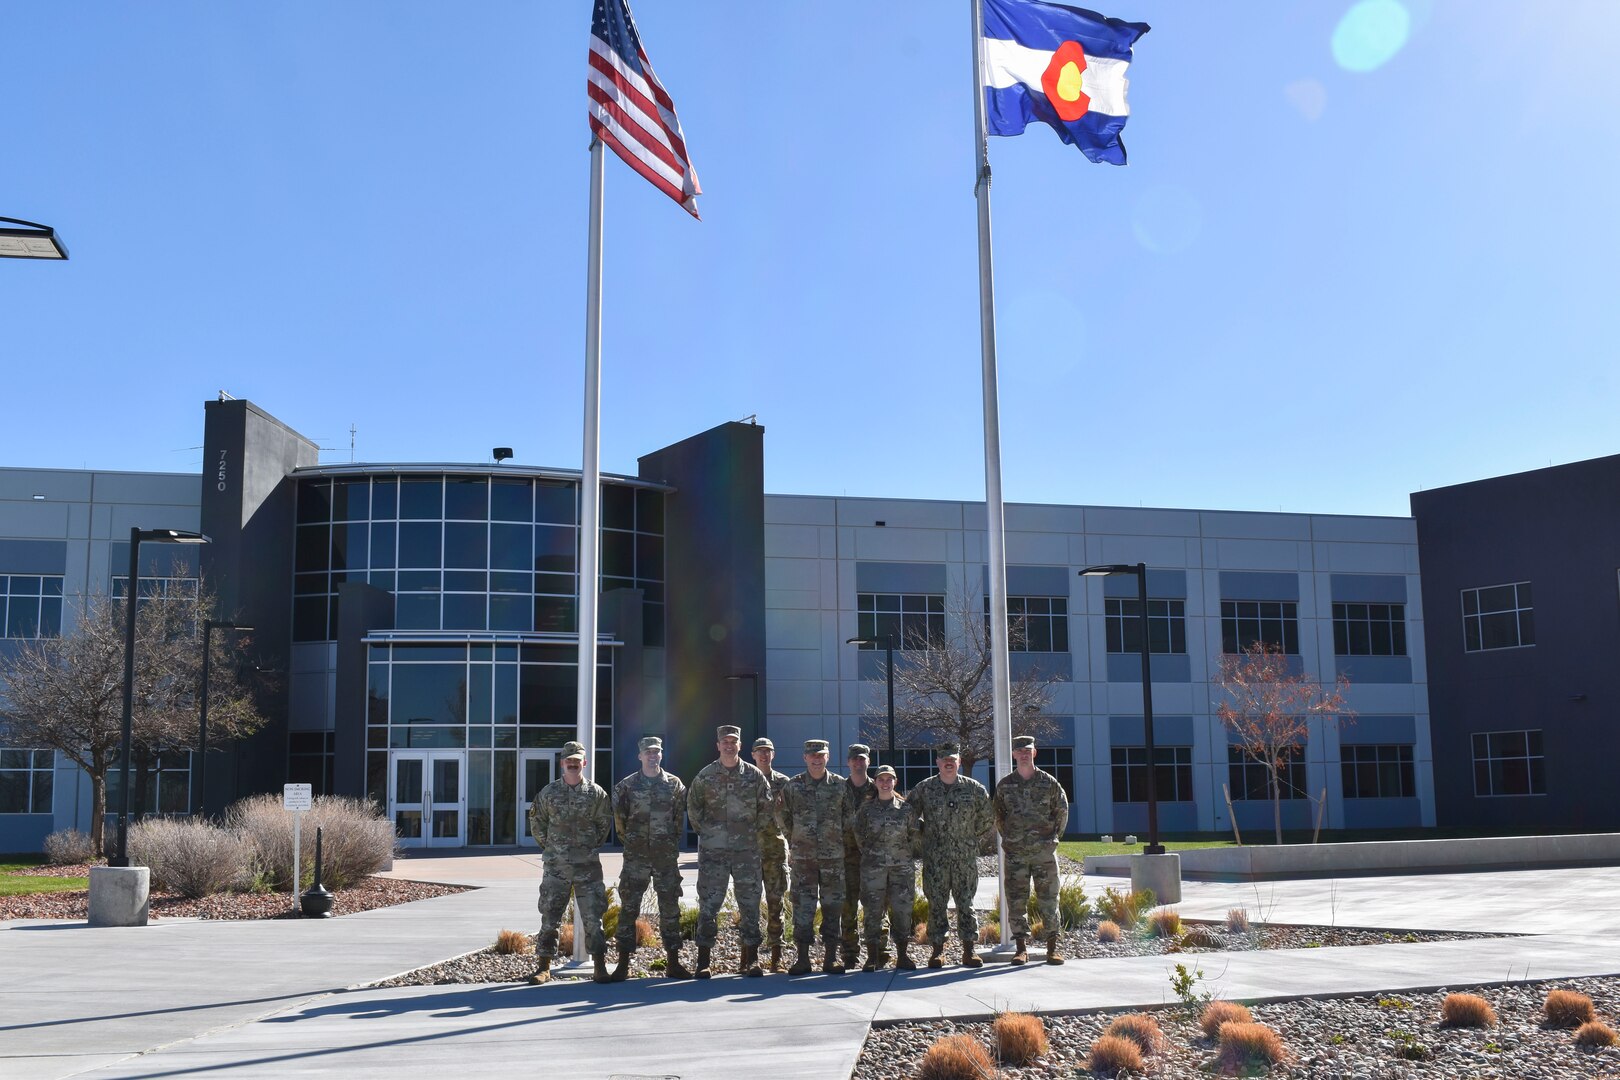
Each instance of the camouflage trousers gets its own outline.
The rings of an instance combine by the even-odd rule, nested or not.
[[[791,860],[794,939],[796,944],[807,944],[814,940],[814,921],[819,899],[822,916],[821,936],[825,945],[830,947],[839,941],[842,916],[845,899],[844,861],[841,855],[829,858],[794,855]]]
[[[913,910],[915,895],[915,867],[909,863],[903,866],[883,866],[863,865],[860,877],[860,890],[868,921],[865,928],[865,937],[869,945],[875,945],[882,940],[882,917],[887,908],[891,938],[899,945],[911,940],[913,925]]]
[[[679,906],[682,884],[678,866],[678,852],[672,847],[669,851],[651,854],[626,850],[619,879],[620,913],[615,938],[621,948],[633,948],[636,943],[636,923],[645,893],[651,884],[658,898],[660,938],[665,949],[679,949],[681,940]]]
[[[543,876],[539,891],[538,908],[542,917],[541,933],[536,948],[537,957],[552,958],[556,956],[560,926],[566,912],[570,893],[575,898],[586,935],[587,951],[594,954],[606,949],[601,920],[607,906],[602,868],[599,857],[592,853],[588,858],[570,861],[547,856],[543,858]]]
[[[960,858],[924,859],[922,872],[923,888],[929,903],[928,937],[931,944],[942,945],[948,931],[947,903],[955,899],[958,931],[963,941],[977,941],[977,921],[974,914],[973,901],[978,883],[977,861],[969,850]]]
[[[1058,909],[1059,877],[1055,849],[1049,848],[1005,850],[1006,892],[1012,936],[1027,935],[1030,931],[1027,912],[1032,879],[1040,920],[1048,934],[1059,932]]]
[[[764,900],[767,913],[767,920],[764,943],[779,946],[783,940],[783,901],[788,889],[786,843],[780,836],[761,840]]]
[[[864,910],[866,923],[865,938],[881,938],[884,914],[882,904],[875,906],[865,896],[864,879],[860,852],[857,847],[853,852],[846,851],[844,862],[846,881],[849,885],[846,916],[842,930],[842,945],[847,950],[854,950],[857,946],[857,935],[860,931],[857,906]]]
[[[759,947],[761,940],[759,913],[762,876],[761,859],[757,847],[737,850],[700,849],[698,884],[699,921],[694,940],[699,947],[712,947],[717,937],[719,912],[723,905],[729,882],[734,892],[740,918],[739,937],[741,945]]]

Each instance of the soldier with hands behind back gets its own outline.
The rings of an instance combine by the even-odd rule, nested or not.
[[[767,919],[764,944],[769,946],[769,971],[780,972],[783,939],[783,904],[788,885],[786,840],[774,815],[774,797],[790,779],[788,775],[774,769],[775,745],[769,738],[761,737],[753,741],[752,754],[755,763],[767,780],[772,798],[773,812],[761,829],[760,838],[763,886]]]
[[[818,898],[822,916],[823,973],[842,973],[846,967],[839,962],[840,926],[845,896],[844,863],[845,804],[842,778],[826,769],[830,750],[825,740],[807,740],[804,744],[806,771],[792,778],[776,797],[776,815],[789,842],[792,877],[794,940],[798,955],[788,974],[801,975],[811,971],[810,955]]]
[[[885,967],[882,936],[883,914],[887,906],[891,934],[896,947],[898,970],[916,970],[909,953],[915,892],[914,833],[911,816],[904,800],[895,793],[896,773],[890,765],[881,765],[871,774],[877,796],[860,804],[853,830],[861,855],[860,888],[867,921],[865,925],[867,959],[861,970],[871,972]]]
[[[623,868],[619,879],[620,913],[616,935],[618,958],[611,980],[624,981],[637,945],[636,921],[649,883],[654,887],[658,899],[660,936],[666,953],[666,977],[691,978],[680,959],[681,936],[679,910],[681,879],[678,867],[679,846],[684,824],[687,794],[683,781],[661,768],[663,750],[661,737],[643,737],[638,744],[641,769],[618,782],[613,793],[613,812],[623,851]]]
[[[688,794],[688,815],[699,837],[699,906],[697,979],[711,977],[711,951],[718,932],[718,917],[730,881],[739,910],[742,975],[763,975],[757,956],[761,939],[759,916],[762,878],[760,833],[771,814],[770,787],[761,770],[740,758],[741,730],[728,724],[717,729],[718,760],[704,767],[694,779]]]
[[[960,749],[955,742],[942,742],[936,746],[937,774],[919,783],[906,797],[922,850],[922,884],[929,903],[928,935],[932,950],[928,963],[929,968],[940,968],[948,925],[947,904],[954,898],[962,947],[962,964],[976,969],[984,963],[976,956],[977,924],[972,902],[978,885],[977,858],[982,847],[988,843],[994,826],[988,792],[978,781],[960,774]]]
[[[1055,849],[1068,823],[1069,805],[1066,795],[1056,778],[1034,766],[1035,740],[1032,736],[1017,736],[1011,741],[1015,770],[998,781],[993,801],[995,817],[1004,852],[1009,919],[1016,946],[1012,964],[1026,964],[1029,929],[1027,910],[1030,887],[1033,878],[1039,913],[1046,935],[1048,965],[1064,963],[1058,949],[1059,922],[1058,907],[1059,880]]]
[[[575,898],[594,965],[593,981],[608,982],[602,919],[607,905],[599,848],[606,841],[613,823],[609,794],[586,777],[584,745],[570,741],[562,747],[563,776],[545,786],[532,802],[528,816],[529,831],[541,848],[543,873],[538,904],[543,919],[537,950],[537,968],[532,983],[548,982],[559,939],[559,929],[571,892]]]

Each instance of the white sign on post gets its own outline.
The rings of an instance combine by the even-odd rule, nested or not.
[[[299,909],[299,887],[301,879],[300,866],[301,836],[301,821],[302,813],[312,808],[312,785],[307,783],[300,784],[285,784],[283,793],[284,809],[293,814],[293,875],[291,889],[291,906],[295,914]]]

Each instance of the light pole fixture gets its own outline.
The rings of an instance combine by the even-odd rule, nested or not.
[[[752,723],[755,738],[765,733],[761,730],[760,699],[760,677],[758,672],[742,672],[724,676],[727,681],[736,681],[747,680],[752,683],[753,697],[753,704]]]
[[[120,808],[116,833],[116,852],[108,865],[116,867],[128,867],[127,832],[131,804],[130,765],[132,753],[132,735],[136,617],[139,594],[139,545],[144,540],[190,544],[207,544],[211,539],[202,533],[168,529],[144,530],[133,526],[130,531],[130,557],[129,574],[125,597],[126,609],[126,628],[120,774]]]
[[[886,636],[882,638],[868,638],[858,637],[846,639],[846,644],[861,646],[880,646],[885,650],[886,658],[887,708],[888,739],[886,764],[894,765],[892,759],[895,753],[894,659],[894,640],[892,636]]]
[[[17,219],[0,217],[0,257],[66,261],[69,253],[52,227]]]
[[[204,811],[208,709],[210,684],[211,630],[218,629],[239,632],[249,632],[256,628],[225,621],[209,619],[203,623],[203,656],[200,683],[199,728],[197,748],[197,766],[194,772],[194,816],[201,818]]]
[[[1144,717],[1144,736],[1147,765],[1148,841],[1143,854],[1153,855],[1164,854],[1166,848],[1159,842],[1156,779],[1157,768],[1152,709],[1147,571],[1146,563],[1091,566],[1079,571],[1081,577],[1104,577],[1116,575],[1135,575],[1138,583],[1141,673]]]

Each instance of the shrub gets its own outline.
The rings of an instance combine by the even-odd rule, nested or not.
[[[1217,1071],[1230,1074],[1247,1075],[1270,1068],[1284,1060],[1285,1052],[1279,1037],[1266,1025],[1250,1022],[1228,1022],[1220,1027],[1217,1032],[1218,1046],[1215,1064]]]
[[[913,916],[912,921],[914,926],[920,929],[926,926],[929,915],[930,906],[927,898],[923,893],[918,885],[913,901]]]
[[[660,939],[657,932],[649,919],[645,917],[638,917],[635,923],[635,935],[637,947],[644,947],[658,944]]]
[[[683,939],[692,939],[695,935],[700,916],[699,908],[695,905],[689,905],[682,902],[679,907],[680,932]]]
[[[1058,912],[1060,928],[1064,930],[1074,930],[1083,927],[1090,912],[1090,903],[1085,897],[1081,881],[1073,880],[1061,883],[1058,898]]]
[[[1115,1019],[1105,1031],[1105,1035],[1127,1039],[1136,1044],[1143,1055],[1150,1055],[1160,1050],[1165,1044],[1166,1040],[1155,1019],[1144,1012],[1125,1015]]]
[[[572,955],[575,941],[574,914],[571,907],[558,929],[557,956],[566,958]]]
[[[1586,1048],[1595,1048],[1613,1046],[1617,1041],[1616,1033],[1602,1022],[1590,1021],[1581,1025],[1575,1033],[1574,1040],[1577,1045]]]
[[[1592,1000],[1586,995],[1571,991],[1554,989],[1547,994],[1544,1004],[1544,1013],[1549,1026],[1564,1028],[1576,1028],[1595,1019]]]
[[[87,864],[96,861],[96,853],[88,835],[76,829],[67,829],[50,833],[44,840],[44,848],[47,864],[55,866]]]
[[[135,823],[128,830],[128,846],[133,862],[149,867],[152,881],[161,888],[193,898],[208,896],[245,883],[250,873],[250,853],[238,834],[201,821],[148,818]]]
[[[992,1028],[999,1058],[1005,1063],[1016,1066],[1026,1065],[1044,1056],[1050,1048],[1044,1024],[1040,1017],[1024,1013],[1004,1012],[996,1016]]]
[[[387,866],[394,856],[397,844],[393,823],[380,815],[374,803],[338,796],[316,796],[301,825],[300,889],[312,880],[317,828],[322,830],[323,884],[332,889],[344,888]],[[280,796],[264,793],[235,803],[226,811],[226,826],[241,833],[251,846],[257,866],[277,890],[284,891],[292,887],[292,815],[283,810]]]
[[[928,929],[925,921],[916,923],[914,926],[913,938],[915,943],[919,945],[926,945],[928,942]]]
[[[1130,928],[1136,924],[1136,912],[1129,900],[1129,895],[1110,887],[1105,889],[1098,901],[1097,906],[1099,913],[1122,928]]]
[[[1246,933],[1250,931],[1250,920],[1246,909],[1240,908],[1233,908],[1228,911],[1226,917],[1226,926],[1228,931]]]
[[[1122,1037],[1103,1035],[1093,1045],[1086,1065],[1092,1072],[1103,1075],[1116,1073],[1125,1070],[1140,1072],[1144,1069],[1142,1054],[1136,1043]]]
[[[1118,942],[1121,938],[1122,934],[1120,926],[1112,920],[1105,919],[1098,923],[1097,932],[1098,941],[1108,943]]]
[[[493,948],[495,953],[501,955],[519,955],[533,953],[535,944],[528,934],[515,930],[503,929],[498,932]]]
[[[1148,924],[1155,937],[1170,938],[1179,937],[1183,930],[1179,914],[1173,909],[1166,908],[1155,912],[1148,918]]]
[[[617,900],[615,887],[609,885],[605,890],[606,905],[603,914],[602,923],[604,936],[611,940],[616,936],[621,910],[621,906]]]
[[[1199,1019],[1199,1024],[1207,1038],[1216,1039],[1222,1025],[1228,1023],[1252,1023],[1252,1015],[1246,1007],[1235,1002],[1225,1001],[1213,1001],[1205,1007]]]
[[[968,1035],[958,1034],[945,1037],[932,1044],[925,1053],[917,1073],[918,1080],[981,1080],[994,1075],[994,1064],[985,1048]]]
[[[1493,1009],[1485,999],[1475,994],[1451,993],[1443,1000],[1441,1008],[1442,1023],[1450,1026],[1483,1028],[1496,1025],[1498,1019]]]
[[[1180,945],[1184,948],[1215,949],[1221,949],[1225,947],[1224,941],[1216,934],[1207,928],[1200,926],[1193,926],[1185,930],[1180,939]]]

